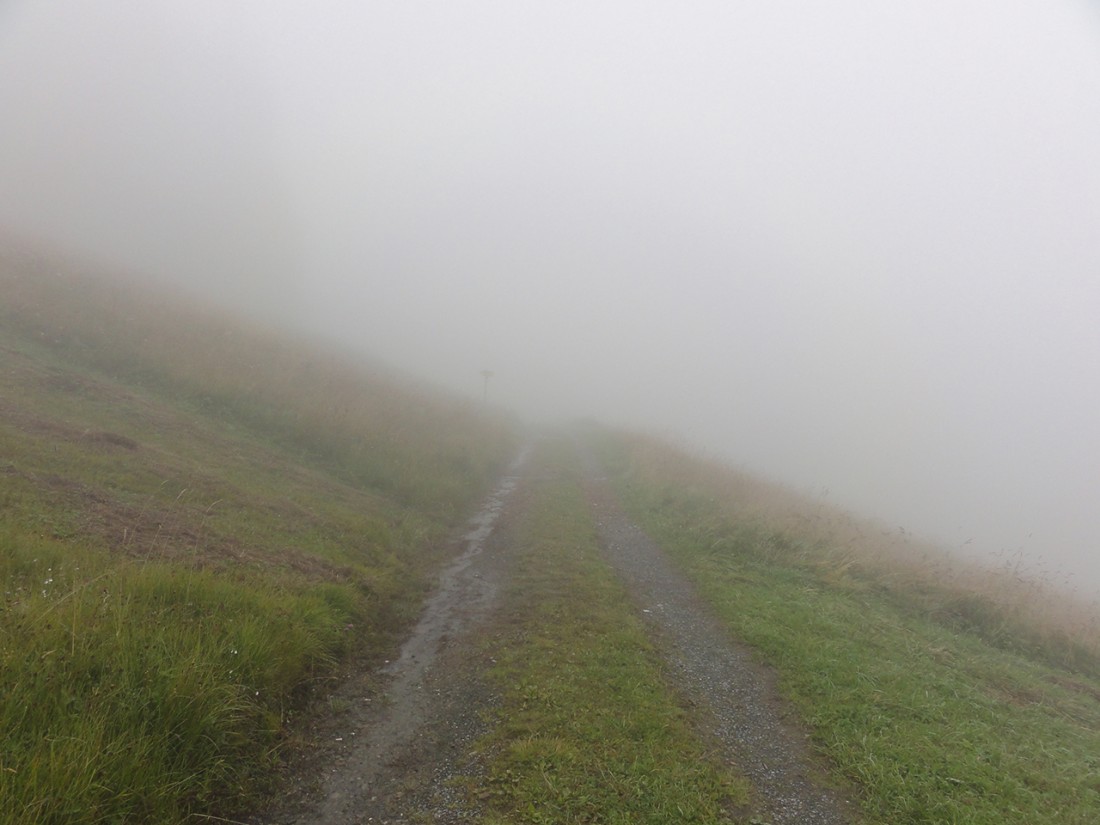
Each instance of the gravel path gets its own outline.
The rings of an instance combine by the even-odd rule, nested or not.
[[[478,637],[491,622],[499,591],[510,574],[511,527],[524,517],[531,493],[524,483],[525,450],[470,524],[418,624],[396,658],[379,672],[363,673],[344,684],[332,697],[333,713],[319,721],[312,734],[322,744],[305,763],[295,766],[272,809],[248,820],[254,825],[345,825],[419,823],[455,825],[476,820],[479,812],[465,807],[464,794],[450,787],[449,779],[479,773],[471,746],[486,731],[486,713],[497,700],[482,675],[493,663]],[[668,659],[671,677],[694,715],[700,735],[714,751],[752,782],[757,793],[752,805],[770,825],[835,825],[858,821],[841,795],[824,787],[801,730],[775,689],[774,677],[737,644],[706,609],[688,580],[669,563],[660,549],[626,516],[595,462],[585,456],[585,488],[606,557],[632,591],[660,649]]]
[[[496,698],[481,676],[491,664],[475,637],[492,611],[500,587],[508,573],[506,524],[517,509],[515,498],[529,450],[523,450],[471,523],[461,542],[465,547],[442,573],[439,586],[427,602],[418,623],[396,659],[377,672],[349,681],[333,697],[332,704],[339,709],[314,734],[325,742],[320,751],[296,771],[302,775],[273,809],[250,820],[263,825],[346,825],[416,823],[468,823],[477,815],[449,785],[450,778],[470,772],[470,747],[485,730],[484,713]]]
[[[841,794],[825,786],[807,744],[807,734],[796,725],[793,711],[779,698],[773,674],[753,660],[751,653],[734,641],[704,605],[691,582],[670,564],[663,552],[624,512],[594,459],[583,454],[586,476],[586,490],[605,556],[632,591],[660,648],[668,659],[676,685],[693,710],[701,733],[718,752],[755,786],[754,807],[766,814],[769,825],[836,825],[858,821],[851,804]]]

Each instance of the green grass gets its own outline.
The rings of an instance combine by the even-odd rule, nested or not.
[[[553,478],[538,483],[532,494],[533,502],[515,536],[518,571],[509,591],[501,627],[489,650],[498,662],[492,675],[503,691],[503,703],[495,713],[496,729],[481,744],[488,762],[487,775],[471,787],[489,811],[486,823],[712,823],[733,821],[730,811],[745,803],[745,786],[711,762],[667,686],[662,668],[624,588],[601,559],[595,533],[572,467],[559,465]]]
[[[0,795],[10,822],[171,822],[227,793],[255,784],[257,772],[271,766],[281,731],[307,679],[324,674],[350,643],[349,626],[364,614],[348,593],[332,585],[233,579],[162,564],[117,565],[96,554],[45,542],[14,541],[10,536],[0,539],[0,573],[8,589],[0,621],[0,665],[5,689],[0,718],[5,735],[0,747]]]
[[[925,581],[919,604],[889,581],[877,585],[873,572],[839,576],[829,547],[807,544],[807,534],[795,535],[761,519],[746,517],[743,502],[727,501],[697,473],[694,485],[669,485],[658,476],[628,472],[630,440],[620,440],[606,452],[619,469],[618,483],[628,508],[690,575],[734,635],[752,645],[779,673],[783,690],[793,699],[837,773],[857,783],[870,821],[889,823],[1013,823],[1073,825],[1095,822],[1100,805],[1100,683],[1093,674],[1072,669],[1072,660],[1056,667],[1048,655],[1029,655],[1030,644],[1015,645],[1005,638],[991,639],[987,627],[968,627],[941,611],[917,609],[937,594]],[[960,597],[948,583],[939,598],[948,603]],[[668,455],[687,475],[690,459]]]
[[[43,274],[9,256],[0,262],[0,661],[0,823],[174,823],[241,810],[265,788],[297,717],[349,657],[379,657],[413,618],[440,558],[441,540],[494,480],[515,446],[510,422],[333,355],[131,287]]]

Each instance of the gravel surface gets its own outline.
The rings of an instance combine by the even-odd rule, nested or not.
[[[793,710],[779,697],[773,673],[755,661],[747,648],[736,643],[700,599],[693,584],[669,562],[662,550],[626,516],[597,464],[585,455],[586,491],[606,558],[630,588],[660,650],[667,656],[674,683],[692,709],[700,733],[719,754],[752,782],[755,790],[754,807],[765,814],[770,825],[834,825],[859,821],[845,795],[826,786],[806,740],[809,735],[798,727]]]
[[[448,781],[476,769],[470,752],[474,741],[485,732],[484,712],[495,702],[495,694],[481,676],[491,664],[475,637],[494,606],[500,586],[507,575],[507,523],[513,510],[528,450],[524,450],[470,524],[458,554],[441,575],[439,586],[426,604],[419,622],[396,658],[378,672],[350,680],[330,700],[336,711],[313,732],[322,745],[304,764],[291,768],[295,777],[273,809],[250,820],[265,825],[360,825],[364,823],[465,823],[476,817]]]

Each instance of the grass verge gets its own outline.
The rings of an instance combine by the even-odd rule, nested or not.
[[[744,516],[744,501],[723,499],[721,486],[707,486],[713,467],[692,475],[691,459],[666,452],[664,462],[679,462],[678,472],[656,475],[630,471],[630,440],[607,448],[626,507],[692,577],[734,635],[752,645],[779,673],[783,690],[792,698],[838,772],[861,786],[867,817],[880,823],[936,823],[1084,825],[1095,821],[1100,805],[1100,683],[1092,674],[1053,664],[1057,657],[1028,654],[1030,644],[1014,645],[914,608],[913,600],[888,582],[877,586],[872,571],[857,577],[837,575],[832,549],[763,519]],[[942,599],[955,598],[947,584]],[[693,484],[673,483],[689,475]]]
[[[553,477],[535,484],[530,508],[516,535],[517,572],[506,598],[502,629],[492,643],[497,663],[492,675],[503,691],[503,703],[496,713],[497,728],[481,744],[488,763],[486,783],[474,792],[488,809],[487,823],[711,823],[735,821],[729,812],[745,802],[745,787],[710,761],[666,685],[659,662],[625,590],[600,557],[593,525],[571,467],[559,463]]]
[[[0,707],[0,797],[5,801],[0,821],[15,823],[177,822],[195,811],[234,808],[231,798],[261,784],[263,772],[272,767],[282,731],[310,679],[323,676],[351,645],[351,629],[366,620],[368,607],[349,590],[333,584],[216,575],[162,563],[116,564],[98,553],[52,543],[15,540],[9,535],[0,538],[0,573],[8,589],[0,618],[0,671],[5,691]]]

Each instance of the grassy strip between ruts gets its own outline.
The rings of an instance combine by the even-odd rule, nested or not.
[[[471,790],[489,810],[486,823],[712,823],[736,821],[729,811],[745,803],[745,786],[713,763],[690,732],[688,720],[671,695],[641,623],[622,585],[600,559],[594,528],[575,479],[563,474],[560,463],[553,477],[536,483],[532,493],[534,501],[516,535],[517,572],[507,596],[501,629],[491,643],[498,663],[492,673],[504,692],[495,730],[481,744],[488,763],[487,776]]]
[[[723,503],[701,489],[690,493],[625,473],[617,479],[628,509],[694,578],[734,634],[755,647],[779,672],[784,690],[794,699],[814,731],[815,741],[842,773],[862,786],[865,811],[873,820],[892,825],[935,823],[1083,825],[1096,822],[1100,804],[1100,686],[1096,680],[990,644],[978,636],[917,614],[871,582],[854,582],[829,576],[808,557],[779,552],[791,539],[763,524],[731,521]]]

